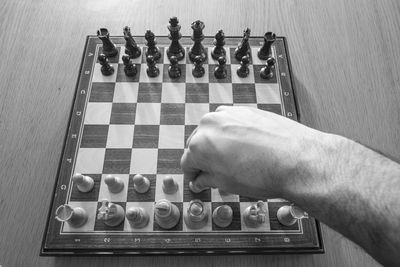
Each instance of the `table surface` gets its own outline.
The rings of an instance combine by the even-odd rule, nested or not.
[[[176,15],[180,20],[183,35],[191,35],[190,23],[198,18],[206,23],[205,35],[213,35],[221,27],[227,36],[239,36],[245,27],[251,27],[253,36],[262,36],[266,30],[287,37],[290,52],[302,123],[321,130],[344,135],[380,151],[396,160],[400,160],[400,60],[400,1],[301,0],[297,1],[266,0],[198,0],[175,1],[171,0],[135,1],[110,0],[64,1],[59,0],[15,1],[0,1],[0,132],[0,227],[2,231],[0,242],[0,266],[66,266],[77,265],[100,266],[136,264],[143,266],[261,266],[269,265],[284,266],[377,266],[376,262],[360,248],[341,235],[323,225],[322,229],[327,253],[320,255],[179,256],[142,257],[39,257],[39,251],[67,124],[86,35],[94,34],[99,27],[107,27],[113,35],[121,35],[123,26],[130,25],[135,35],[143,35],[146,29],[152,29],[156,35],[167,35],[166,26],[170,17]]]

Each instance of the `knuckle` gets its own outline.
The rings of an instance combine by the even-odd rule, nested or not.
[[[216,113],[212,112],[204,114],[200,120],[200,125],[204,125],[209,124],[215,121],[216,119]]]

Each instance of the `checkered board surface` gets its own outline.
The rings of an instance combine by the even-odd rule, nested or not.
[[[247,227],[243,220],[243,211],[257,200],[210,189],[197,194],[190,191],[180,168],[180,159],[185,149],[186,141],[204,114],[213,111],[220,105],[248,106],[274,112],[298,120],[290,74],[289,60],[284,37],[279,37],[273,46],[273,56],[277,59],[272,80],[263,80],[258,73],[266,62],[258,59],[257,52],[263,38],[250,38],[251,49],[250,76],[241,79],[236,73],[240,63],[232,56],[240,38],[226,38],[227,62],[227,78],[219,80],[214,77],[213,73],[217,63],[211,56],[212,38],[206,38],[203,43],[208,52],[208,59],[203,65],[206,71],[204,77],[196,78],[191,74],[193,66],[189,61],[187,52],[193,41],[184,36],[180,41],[186,49],[186,56],[180,63],[183,76],[172,80],[168,75],[168,60],[165,53],[170,41],[165,37],[156,38],[162,55],[157,64],[161,74],[154,78],[148,77],[146,71],[144,38],[135,38],[142,51],[141,57],[133,60],[138,70],[136,77],[126,77],[121,59],[124,52],[124,38],[112,37],[119,50],[118,56],[108,59],[116,71],[110,76],[102,76],[97,58],[102,49],[101,41],[97,37],[88,36],[69,125],[42,248],[42,255],[100,253],[104,252],[141,254],[158,253],[211,253],[306,252],[317,253],[323,251],[318,222],[311,218],[305,218],[292,226],[283,226],[278,222],[276,214],[280,206],[290,204],[282,199],[266,199],[269,217],[266,223],[257,228]],[[131,207],[143,207],[150,215],[150,222],[145,228],[134,229],[127,220],[115,227],[107,226],[96,217],[102,199],[107,199],[122,206],[125,210]],[[154,221],[153,211],[154,203],[161,199],[168,199],[178,207],[181,213],[181,219],[175,227],[169,230],[162,229]],[[192,199],[201,199],[209,213],[208,222],[203,228],[194,230],[186,226],[182,216]],[[85,209],[89,217],[87,223],[76,229],[67,223],[61,223],[55,219],[55,209],[64,203]],[[231,206],[233,211],[233,221],[227,228],[221,228],[213,223],[211,214],[214,209],[223,204]],[[95,184],[94,189],[88,193],[81,193],[70,179],[75,172],[93,177]],[[139,173],[150,179],[151,187],[147,193],[139,194],[133,188],[132,176]],[[104,181],[108,173],[120,177],[124,182],[124,188],[119,194],[110,193]],[[162,190],[162,179],[171,174],[180,186],[177,193],[168,196]]]

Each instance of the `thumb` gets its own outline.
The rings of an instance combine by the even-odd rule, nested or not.
[[[214,176],[213,176],[206,172],[200,172],[197,176],[192,182],[193,189],[197,191],[201,191],[211,187],[216,187]]]

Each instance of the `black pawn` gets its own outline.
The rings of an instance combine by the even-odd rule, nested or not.
[[[241,41],[238,45],[234,52],[235,58],[239,61],[241,61],[242,57],[245,56],[250,56],[250,47],[249,43],[250,33],[250,29],[248,28],[247,27],[244,31],[242,40]]]
[[[216,46],[212,49],[211,54],[212,58],[216,60],[221,56],[225,57],[226,55],[226,51],[224,47],[223,47],[225,44],[224,37],[225,39],[224,32],[221,30],[219,30],[215,36],[215,39],[213,43]]]
[[[126,76],[132,77],[136,75],[137,73],[137,69],[135,64],[133,64],[132,60],[131,60],[129,55],[123,55],[122,58],[122,60],[125,66],[124,69],[124,73],[125,71]]]
[[[169,23],[171,24],[167,27],[170,32],[169,36],[167,37],[171,40],[171,44],[167,50],[167,56],[170,60],[172,56],[175,56],[178,60],[178,61],[183,59],[185,55],[185,51],[184,49],[179,42],[179,40],[182,36],[180,32],[181,27],[179,24],[179,20],[175,17],[171,17]]]
[[[240,77],[244,78],[248,76],[249,74],[249,70],[248,66],[250,62],[249,57],[247,56],[243,56],[240,63],[240,67],[237,70],[237,75]]]
[[[156,77],[158,76],[160,72],[159,69],[156,64],[155,58],[152,56],[150,55],[146,57],[147,64],[148,68],[147,69],[147,73],[149,77]]]
[[[131,58],[137,58],[141,55],[141,51],[134,39],[133,39],[130,28],[127,26],[126,25],[123,29],[124,39],[126,40],[125,49],[125,53]]]
[[[219,57],[218,60],[219,65],[215,68],[214,72],[214,76],[218,79],[223,79],[227,77],[227,72],[225,64],[226,64],[226,60],[225,57]]]
[[[112,65],[110,65],[106,56],[104,55],[106,54],[99,54],[98,59],[101,66],[101,71],[103,75],[108,76],[113,74],[114,73],[114,69]]]
[[[161,54],[158,47],[156,46],[157,42],[156,42],[154,33],[149,30],[147,30],[145,34],[145,38],[147,42],[147,48],[148,46],[146,53],[146,59],[148,56],[152,56],[156,62],[161,58]]]
[[[191,28],[193,29],[193,34],[191,38],[194,42],[193,46],[190,48],[188,53],[190,61],[193,63],[196,56],[201,56],[204,63],[207,58],[207,54],[205,49],[201,42],[204,40],[203,30],[205,26],[203,22],[199,20],[197,20],[191,24]]]
[[[107,57],[113,57],[117,55],[118,53],[118,51],[114,43],[110,40],[110,36],[108,30],[105,28],[100,28],[97,32],[97,34],[98,38],[102,41],[103,45],[103,54]]]
[[[263,60],[267,60],[271,55],[272,57],[272,52],[271,47],[273,43],[274,43],[276,39],[276,35],[275,34],[271,32],[267,32],[264,36],[264,42],[263,46],[259,49],[258,54],[259,59]]]
[[[271,79],[273,76],[273,67],[275,64],[275,59],[271,57],[270,56],[267,60],[267,64],[261,69],[260,74],[261,78],[266,79]]]
[[[181,70],[178,64],[178,58],[175,56],[171,56],[170,60],[170,64],[168,68],[168,73],[170,78],[175,79],[180,77],[181,75]]]
[[[192,71],[193,76],[197,78],[204,76],[205,72],[205,70],[203,66],[203,58],[199,55],[194,58],[194,67]]]

